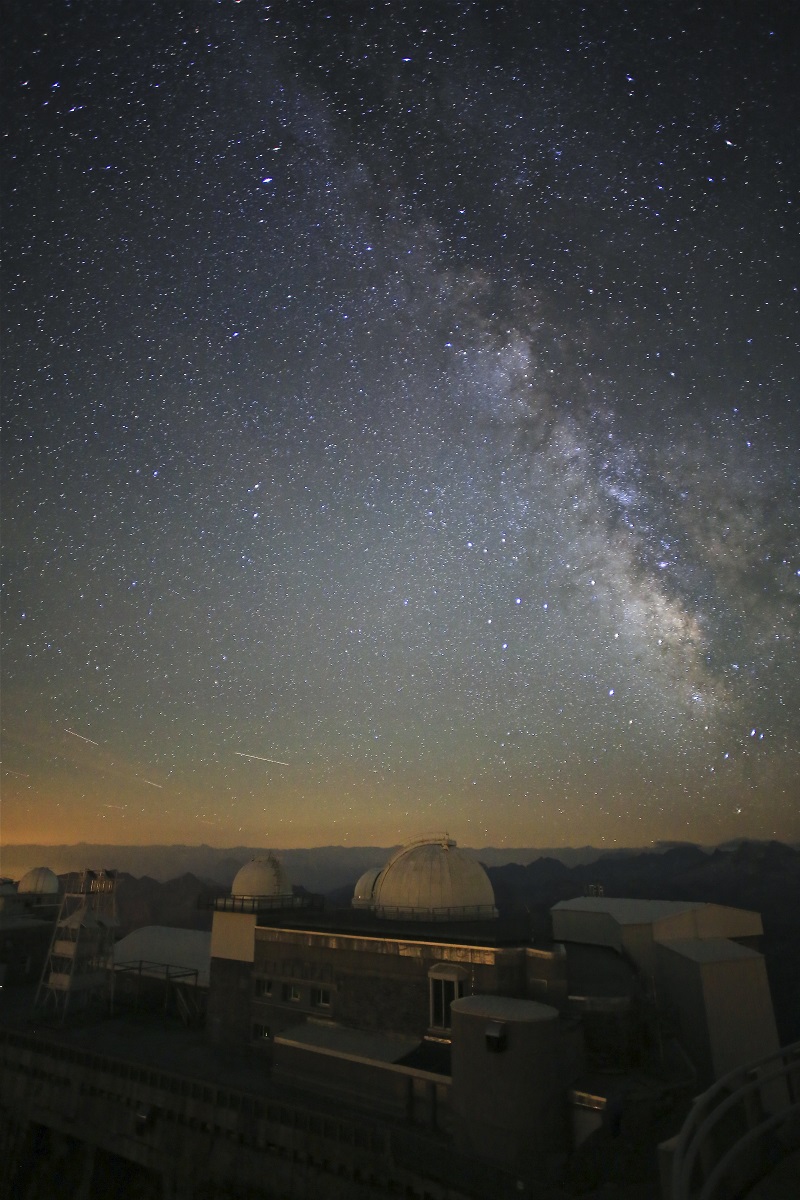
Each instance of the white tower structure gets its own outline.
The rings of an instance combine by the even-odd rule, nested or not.
[[[37,992],[36,1005],[51,1005],[63,1020],[70,1003],[75,1002],[85,1006],[93,999],[110,1001],[113,982],[113,944],[116,925],[116,873],[112,871],[97,872],[87,869],[78,876],[73,876],[68,882],[56,923],[49,953]]]

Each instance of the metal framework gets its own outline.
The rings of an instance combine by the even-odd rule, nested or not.
[[[55,926],[50,948],[37,991],[35,1004],[44,1008],[51,1007],[62,1021],[72,1003],[86,1006],[93,1000],[110,1003],[113,989],[113,947],[116,925],[116,872],[86,870],[78,876],[70,876]]]
[[[791,1124],[800,1114],[800,1045],[799,1041],[755,1062],[735,1069],[697,1098],[678,1138],[673,1155],[671,1200],[707,1200],[741,1194],[767,1170],[770,1164],[764,1156],[764,1147],[770,1135]]]
[[[129,982],[132,994],[129,998],[134,1008],[138,1008],[142,1000],[143,982],[155,984],[159,990],[163,987],[163,1010],[168,1011],[172,1000],[178,1015],[184,1024],[191,1026],[201,1023],[204,1012],[204,990],[199,986],[199,970],[148,960],[132,960],[114,964],[115,975]],[[121,989],[116,992],[119,1003]]]

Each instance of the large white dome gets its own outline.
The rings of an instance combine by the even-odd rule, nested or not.
[[[236,875],[232,885],[231,894],[235,897],[246,897],[285,896],[292,894],[292,888],[280,861],[270,853],[262,857],[255,858],[241,868]]]
[[[460,920],[495,917],[497,913],[492,885],[482,865],[458,849],[455,841],[443,835],[420,839],[404,847],[391,858],[375,880],[372,891],[376,913],[379,917],[424,920]]]
[[[19,882],[17,890],[18,894],[58,896],[59,884],[58,879],[54,872],[45,866],[41,866],[28,871]]]

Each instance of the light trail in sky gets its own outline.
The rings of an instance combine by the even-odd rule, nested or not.
[[[238,752],[233,752],[238,756],[247,759],[270,763],[277,765],[290,766],[290,764],[281,760],[275,760],[271,758]]]
[[[94,746],[99,746],[99,743],[72,730],[64,727],[64,731],[68,734]]]

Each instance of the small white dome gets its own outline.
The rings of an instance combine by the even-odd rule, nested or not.
[[[19,882],[17,890],[18,894],[35,895],[48,895],[57,896],[59,891],[59,884],[58,879],[54,872],[45,866],[41,866],[28,871]]]
[[[374,894],[376,882],[383,869],[379,867],[372,867],[363,873],[356,884],[352,900],[352,908],[371,908],[374,904]]]
[[[270,853],[265,856],[253,859],[239,870],[235,877],[232,885],[231,894],[236,897],[284,896],[292,894],[292,889],[282,865],[274,855]]]
[[[424,920],[445,920],[488,919],[497,916],[492,885],[482,865],[458,849],[455,841],[443,835],[421,839],[404,847],[391,858],[375,881],[373,888],[375,911],[379,917]]]

